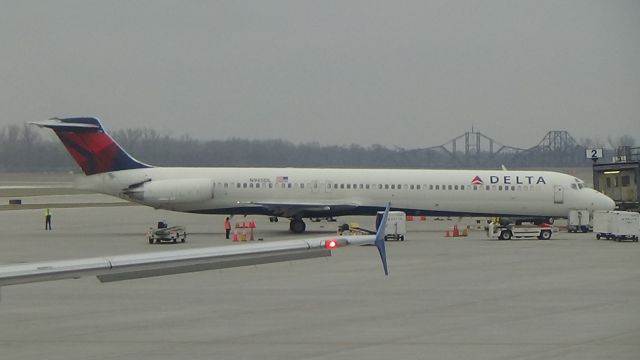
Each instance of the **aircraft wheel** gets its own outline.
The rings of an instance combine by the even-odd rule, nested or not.
[[[539,239],[542,240],[549,240],[551,237],[551,231],[541,231]]]
[[[304,233],[306,229],[306,225],[303,220],[297,219],[292,219],[290,223],[290,230],[294,233],[298,234],[300,233]]]

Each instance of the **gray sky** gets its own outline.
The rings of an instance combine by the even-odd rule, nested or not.
[[[575,138],[629,135],[640,138],[640,1],[324,1],[10,1],[0,0],[0,125],[45,119],[54,116],[98,116],[108,128],[149,127],[174,135],[189,134],[202,139],[249,138],[282,138],[297,142],[317,141],[323,144],[377,144],[416,147],[440,144],[470,129],[471,125],[502,143],[525,147],[536,145],[548,130],[568,130]]]

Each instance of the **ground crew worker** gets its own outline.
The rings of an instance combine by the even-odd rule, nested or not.
[[[45,230],[51,230],[51,225],[52,213],[50,209],[48,207],[45,211]]]
[[[228,217],[226,217],[224,222],[224,226],[226,235],[226,239],[229,239],[230,237],[231,225],[230,218]]]

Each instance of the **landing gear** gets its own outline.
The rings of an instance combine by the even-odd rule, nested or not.
[[[299,234],[300,233],[304,233],[306,229],[306,225],[302,219],[298,219],[294,218],[290,220],[290,230],[291,232]]]

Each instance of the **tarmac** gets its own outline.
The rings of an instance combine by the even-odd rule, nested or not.
[[[101,284],[94,277],[4,287],[0,304],[0,359],[11,359],[279,359],[640,359],[640,247],[637,243],[596,240],[594,234],[572,234],[560,231],[550,240],[488,240],[484,232],[473,227],[469,237],[444,237],[445,230],[459,219],[409,222],[406,242],[387,242],[390,275],[385,278],[375,247],[335,249],[331,258],[289,262]],[[44,231],[43,209],[10,210],[0,211],[0,264],[78,258],[231,244],[224,238],[223,217],[172,213],[139,206],[88,207],[82,203],[76,208],[53,208],[53,231]],[[144,233],[159,220],[188,227],[187,243],[149,245]],[[289,233],[287,221],[270,224],[266,217],[257,217],[256,238],[271,241],[297,237]],[[308,236],[332,235],[340,223],[355,221],[364,227],[373,227],[373,218],[343,218],[337,223],[308,223]],[[90,204],[104,201],[98,194],[94,200]]]

